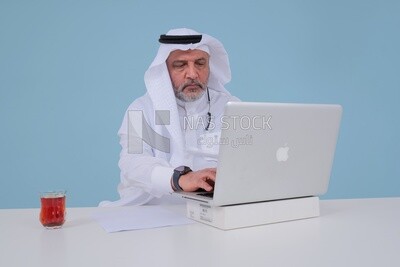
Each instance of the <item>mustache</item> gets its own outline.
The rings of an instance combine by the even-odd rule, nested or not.
[[[197,86],[203,89],[206,89],[206,85],[197,80],[190,80],[192,81],[188,81],[183,84],[179,87],[179,91],[183,91],[186,87],[195,85],[196,86]]]

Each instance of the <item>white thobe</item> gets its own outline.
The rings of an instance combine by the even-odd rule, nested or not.
[[[182,134],[185,148],[184,155],[179,165],[173,167],[170,162],[173,149],[169,152],[163,152],[152,147],[143,141],[143,153],[135,154],[128,153],[128,118],[127,114],[129,110],[142,110],[144,117],[151,128],[164,137],[170,138],[168,131],[161,125],[156,125],[154,118],[154,111],[150,97],[146,94],[136,100],[129,106],[124,118],[118,134],[120,138],[120,144],[122,148],[120,155],[119,166],[121,171],[120,176],[121,181],[117,188],[121,198],[120,205],[132,205],[168,203],[174,203],[181,202],[181,200],[171,195],[172,190],[170,181],[175,168],[182,165],[190,167],[194,171],[209,167],[216,167],[216,159],[200,153],[193,153],[193,151],[210,153],[213,154],[218,154],[218,144],[210,141],[219,139],[221,127],[221,118],[223,114],[225,104],[229,101],[239,101],[236,97],[217,91],[210,89],[210,105],[207,100],[207,92],[201,98],[193,102],[184,102],[177,99],[177,106]],[[208,130],[205,129],[208,122],[207,111],[211,112],[211,122]]]

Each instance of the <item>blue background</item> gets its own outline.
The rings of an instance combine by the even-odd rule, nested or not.
[[[337,103],[343,105],[344,112],[329,191],[323,198],[350,198],[400,196],[399,146],[400,54],[400,1],[337,0],[327,1],[312,0],[240,1],[151,1],[43,1],[11,1],[0,0],[0,11],[0,208],[39,207],[38,191],[54,189],[68,189],[68,206],[94,206],[104,199],[117,200],[118,196],[116,189],[119,179],[118,159],[120,149],[117,134],[125,110],[131,101],[145,92],[143,75],[156,53],[158,36],[171,28],[187,27],[215,36],[223,43],[230,56],[233,79],[227,87],[233,94],[246,101]]]

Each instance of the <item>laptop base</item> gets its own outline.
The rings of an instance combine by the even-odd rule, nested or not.
[[[302,219],[314,217],[318,217],[320,213],[319,206],[319,197],[303,197],[301,198],[287,199],[236,205],[218,207],[194,201],[187,201],[187,217],[196,221],[224,230],[228,230],[259,225],[275,223]]]

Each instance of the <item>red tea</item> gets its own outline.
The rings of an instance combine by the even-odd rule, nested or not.
[[[62,226],[65,220],[65,195],[61,196],[41,196],[41,201],[40,222],[47,228],[57,228]]]

